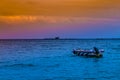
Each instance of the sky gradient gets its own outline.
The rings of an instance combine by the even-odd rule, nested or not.
[[[19,0],[1,0],[0,3],[0,39],[9,39],[16,38],[14,39],[25,38],[49,38],[57,36],[59,36],[63,38],[120,38],[120,0],[23,0],[25,1]]]

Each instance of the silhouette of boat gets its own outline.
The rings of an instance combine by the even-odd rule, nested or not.
[[[96,58],[103,57],[103,54],[104,50],[102,49],[99,50],[99,54],[96,54],[94,50],[88,50],[78,49],[74,49],[73,51],[73,55],[74,54],[78,56],[93,57],[98,57]]]

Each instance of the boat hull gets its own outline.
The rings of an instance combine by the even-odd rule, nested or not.
[[[89,52],[83,51],[73,50],[73,54],[77,55],[78,56],[92,57],[94,57],[98,58],[103,57],[103,54],[102,53],[96,54],[93,52],[87,51]]]

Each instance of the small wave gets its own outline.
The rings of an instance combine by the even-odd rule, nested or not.
[[[22,64],[16,64],[8,65],[4,65],[4,67],[34,67],[36,65],[30,64],[26,64],[20,63]]]
[[[0,61],[0,65],[3,65],[9,63],[9,61]]]
[[[61,65],[59,64],[56,64],[52,65],[46,66],[50,68],[51,67],[59,67]]]
[[[118,47],[114,48],[111,49],[115,50],[120,50],[120,48]]]
[[[44,78],[40,80],[81,80],[83,78],[79,77],[53,77],[51,78]]]
[[[116,76],[104,76],[100,78],[106,79],[110,79],[110,80]]]
[[[120,47],[120,44],[117,46]]]
[[[96,80],[96,78],[82,78],[85,80]]]
[[[51,58],[48,56],[44,57],[39,57],[42,58]]]
[[[5,62],[0,61],[0,65],[2,63],[7,63]]]

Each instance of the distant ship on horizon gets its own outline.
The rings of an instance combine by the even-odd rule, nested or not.
[[[61,38],[59,37],[55,37],[53,38],[45,38],[43,39],[52,40],[59,40]]]

